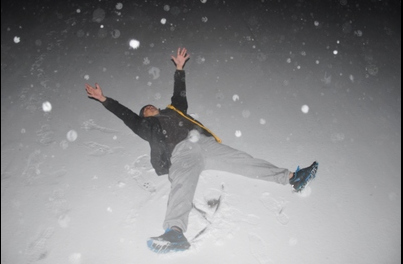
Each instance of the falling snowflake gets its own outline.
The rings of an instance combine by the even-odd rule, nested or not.
[[[119,30],[118,29],[114,29],[116,30],[113,30],[111,34],[114,39],[119,38],[121,34]]]
[[[143,64],[145,65],[149,65],[150,63],[150,61],[148,57],[147,57],[143,59]]]
[[[68,132],[66,136],[68,140],[68,141],[73,142],[77,139],[78,135],[76,131],[75,130],[72,130],[68,131]]]
[[[309,106],[308,105],[304,105],[301,107],[301,111],[306,114],[309,112]]]
[[[140,42],[138,40],[134,39],[130,40],[129,44],[131,48],[136,49],[138,49],[140,45]]]
[[[122,3],[118,3],[117,2],[116,7],[117,10],[121,10],[123,8],[123,4]]]
[[[44,112],[50,112],[52,110],[52,106],[50,102],[47,101],[42,104],[42,108]]]

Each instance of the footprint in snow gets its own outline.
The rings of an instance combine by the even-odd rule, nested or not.
[[[284,213],[285,205],[286,201],[278,201],[272,197],[271,197],[269,193],[266,192],[261,195],[260,200],[266,208],[276,216],[276,220],[281,224],[283,225],[287,225],[289,221],[289,217]]]

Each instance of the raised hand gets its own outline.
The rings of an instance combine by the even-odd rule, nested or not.
[[[103,94],[101,87],[100,87],[96,82],[95,87],[90,86],[92,85],[86,84],[86,87],[87,95],[92,98],[96,99],[102,102],[103,102],[107,99],[106,98]]]
[[[190,57],[188,53],[187,55],[187,51],[186,48],[180,49],[182,48],[179,48],[177,53],[177,57],[171,56],[172,59],[176,65],[177,66],[177,70],[183,70],[183,68],[186,62]]]

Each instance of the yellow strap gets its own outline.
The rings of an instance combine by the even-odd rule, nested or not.
[[[172,105],[168,105],[167,108],[168,108],[175,111],[182,116],[188,120],[202,128],[211,134],[215,139],[218,143],[222,143],[222,140],[217,136],[210,130],[208,128],[194,120],[185,115],[184,113],[177,109],[173,106]]]

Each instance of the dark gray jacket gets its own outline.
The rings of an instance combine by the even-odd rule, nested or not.
[[[174,110],[168,108],[161,110],[159,116],[149,117],[142,117],[132,111],[115,100],[107,97],[107,100],[103,102],[104,106],[124,122],[132,131],[143,139],[149,142],[151,149],[151,163],[157,174],[160,175],[168,174],[171,163],[170,159],[173,151],[176,145],[187,138],[190,131],[195,129],[207,136],[213,136],[210,132],[193,123],[182,116]],[[177,70],[174,75],[174,92],[171,101],[171,105],[184,114],[188,118],[195,121],[201,125],[201,123],[195,120],[187,114],[188,104],[186,94],[185,72]]]

